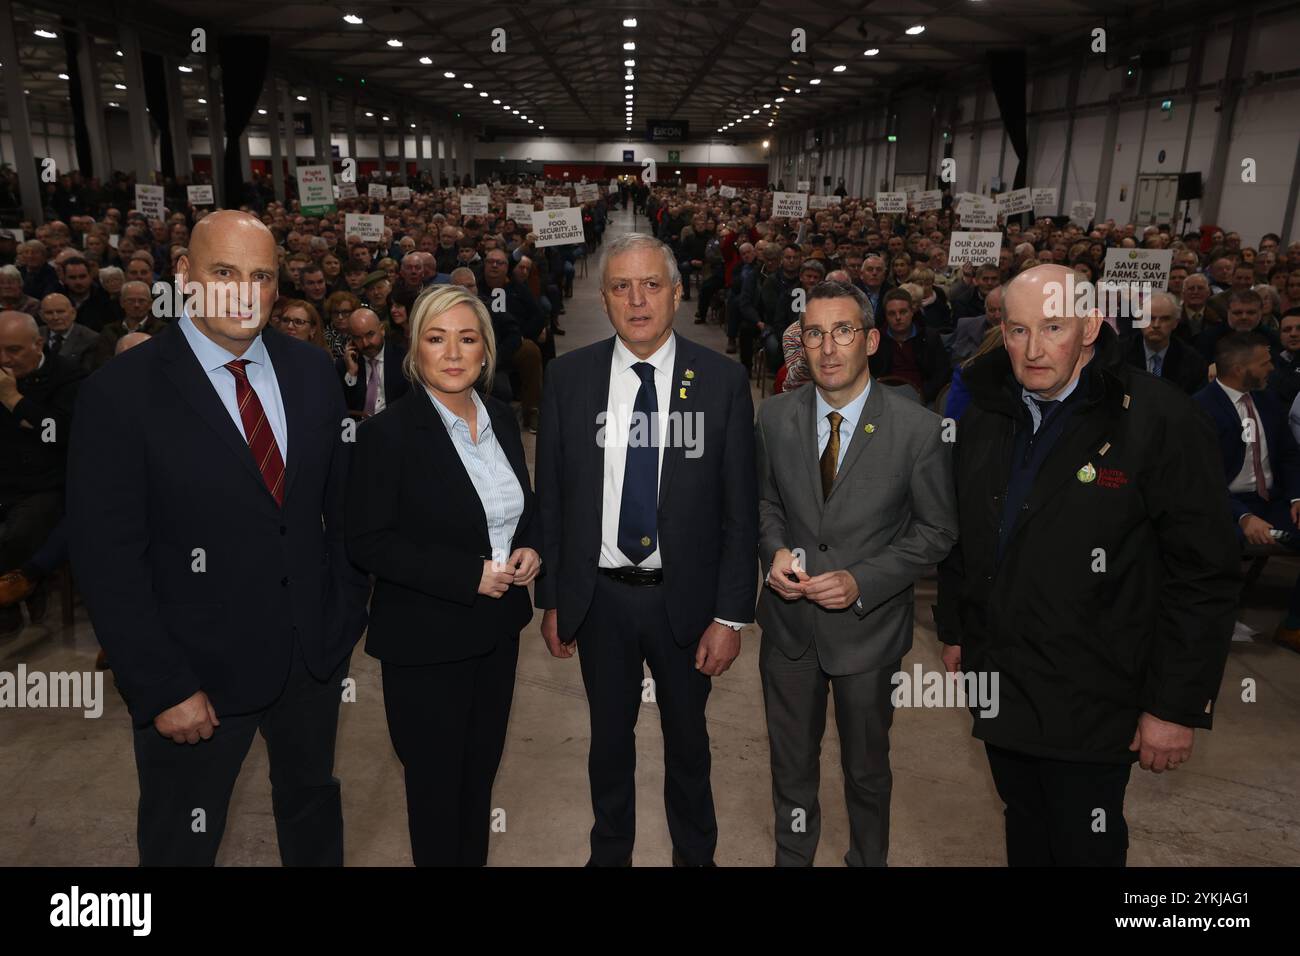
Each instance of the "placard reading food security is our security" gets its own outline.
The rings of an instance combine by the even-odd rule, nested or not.
[[[533,207],[531,203],[507,203],[506,208],[506,214],[508,219],[514,220],[517,224],[531,226],[534,213]]]
[[[378,242],[382,240],[384,225],[384,217],[380,215],[372,215],[348,213],[345,217],[345,236],[350,237],[356,235],[362,242]]]
[[[537,235],[536,247],[541,248],[556,245],[583,243],[584,237],[581,209],[574,207],[563,209],[547,209],[533,214],[533,232]]]
[[[489,212],[489,197],[484,196],[474,193],[462,192],[460,196],[460,211],[463,216],[487,216]]]

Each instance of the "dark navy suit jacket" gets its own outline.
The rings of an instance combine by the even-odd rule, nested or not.
[[[1288,425],[1288,412],[1271,392],[1262,389],[1250,392],[1265,437],[1273,479],[1273,487],[1269,489],[1271,497],[1278,497],[1279,489],[1289,501],[1300,498],[1300,451]],[[1192,397],[1210,416],[1216,428],[1223,462],[1226,483],[1230,484],[1240,472],[1249,452],[1249,445],[1244,439],[1243,423],[1232,402],[1217,382],[1212,382]],[[1229,495],[1232,512],[1237,521],[1251,511],[1244,503]]]

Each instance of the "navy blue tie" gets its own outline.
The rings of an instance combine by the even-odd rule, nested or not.
[[[1033,401],[1039,412],[1040,418],[1039,428],[1034,431],[1040,430],[1046,424],[1051,413],[1059,404],[1059,400],[1041,400],[1031,396],[1031,401]]]
[[[657,522],[659,439],[657,424],[658,398],[654,378],[654,366],[644,361],[631,366],[641,380],[634,406],[634,415],[629,431],[617,537],[619,549],[634,564],[641,564],[657,547]]]

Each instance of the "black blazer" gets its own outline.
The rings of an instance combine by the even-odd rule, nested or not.
[[[1265,437],[1274,484],[1270,490],[1270,497],[1276,497],[1279,488],[1284,492],[1287,500],[1300,499],[1300,451],[1289,427],[1288,412],[1271,392],[1261,389],[1250,392]],[[1211,382],[1193,396],[1210,417],[1217,431],[1225,481],[1224,492],[1242,470],[1249,445],[1244,440],[1242,420],[1233,404],[1218,382]],[[1249,512],[1246,506],[1228,494],[1230,509],[1238,522]]]
[[[246,440],[226,410],[176,322],[152,339],[114,358],[82,384],[76,406],[69,454],[67,497],[72,565],[97,637],[112,661],[114,674],[137,726],[147,726],[156,715],[202,689],[220,715],[252,712],[276,700],[287,679],[295,640],[301,645],[308,668],[317,678],[326,679],[351,650],[365,628],[366,577],[347,562],[342,533],[343,496],[351,434],[335,374],[323,350],[268,328],[261,333],[280,388],[288,433],[284,504],[278,506],[261,477]]]
[[[699,639],[714,617],[743,623],[753,620],[758,578],[757,561],[758,524],[753,405],[746,371],[740,364],[678,335],[669,413],[700,413],[699,456],[688,458],[682,442],[665,450],[659,485],[658,533],[668,613],[675,641],[684,648]],[[570,641],[588,613],[595,586],[600,551],[604,452],[597,439],[608,401],[613,337],[555,358],[549,366],[543,395],[536,461],[544,563],[536,590],[536,604],[544,608],[557,608],[560,639]]]
[[[1192,395],[1206,386],[1208,379],[1207,363],[1196,350],[1177,337],[1171,337],[1162,367],[1161,378],[1179,388],[1187,394]],[[1132,366],[1144,371],[1148,370],[1143,338],[1140,332],[1130,332],[1124,341],[1123,359]]]
[[[384,358],[384,394],[385,408],[410,391],[410,384],[401,366],[407,352],[390,339],[386,339],[383,352]],[[346,365],[342,358],[335,359],[335,365],[339,381],[342,385],[345,403],[349,412],[359,412],[364,408],[368,368],[368,362],[358,352],[358,371],[356,384],[350,387],[345,383]]]
[[[484,510],[441,417],[423,388],[415,388],[380,414],[360,424],[347,487],[346,534],[348,551],[355,564],[376,576],[366,648],[368,654],[394,664],[430,664],[461,660],[490,653],[501,639],[516,639],[533,614],[527,588],[514,585],[499,599],[477,594],[484,560],[493,557]],[[484,398],[494,432],[524,492],[525,505],[511,547],[530,547],[541,553],[535,505],[519,430],[511,407],[490,397]]]

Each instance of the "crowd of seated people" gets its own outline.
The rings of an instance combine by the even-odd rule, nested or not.
[[[745,185],[723,192],[713,183],[688,191],[679,185],[632,183],[582,203],[569,183],[530,181],[530,206],[540,211],[545,196],[563,194],[582,209],[583,244],[539,247],[529,224],[506,217],[506,204],[518,202],[520,184],[489,184],[487,217],[460,214],[461,185],[434,186],[422,175],[410,200],[341,199],[334,213],[314,217],[273,199],[259,178],[246,203],[275,234],[280,262],[279,295],[270,324],[330,352],[350,414],[362,418],[378,413],[408,385],[398,370],[409,347],[407,320],[418,297],[433,285],[458,284],[476,293],[489,309],[499,350],[494,395],[517,402],[522,426],[535,432],[546,364],[552,359],[580,260],[600,245],[612,208],[631,208],[650,219],[645,229],[672,246],[697,323],[720,314],[727,336],[726,352],[754,369],[756,352],[781,391],[808,382],[799,335],[800,302],[827,276],[852,283],[867,297],[881,341],[871,360],[874,377],[955,418],[966,401],[962,370],[999,344],[1003,288],[1015,274],[1044,262],[1069,265],[1082,282],[1102,280],[1107,249],[1171,249],[1168,287],[1150,299],[1149,321],[1135,326],[1128,315],[1106,316],[1117,337],[1116,356],[1192,395],[1213,383],[1221,351],[1248,335],[1267,345],[1270,365],[1262,386],[1300,429],[1300,241],[1285,247],[1272,232],[1250,248],[1235,231],[1209,230],[1178,236],[1166,226],[1141,228],[1108,220],[1084,226],[1058,218],[1013,217],[1000,228],[1003,238],[996,262],[948,262],[949,239],[960,222],[949,201],[938,211],[877,215],[872,201],[836,195],[830,206],[794,220],[772,216],[772,191]],[[73,214],[24,231],[22,243],[0,233],[0,309],[32,319],[40,357],[70,385],[109,360],[123,340],[154,335],[176,316],[157,310],[158,283],[171,281],[194,224],[207,211],[187,206],[182,185],[167,192],[176,209],[154,223],[132,208],[129,189],[83,190]],[[15,547],[5,541],[3,571],[25,567],[59,518],[54,506]],[[346,213],[382,214],[385,228],[378,241],[345,234]],[[4,457],[32,437],[11,408],[5,422]],[[30,477],[0,475],[6,507],[29,493]],[[57,496],[61,480],[51,471],[36,483]],[[4,334],[23,340],[29,326],[13,318]],[[19,390],[36,370],[15,359]],[[0,630],[12,629],[16,608],[10,600]],[[0,602],[14,591],[0,585]]]

